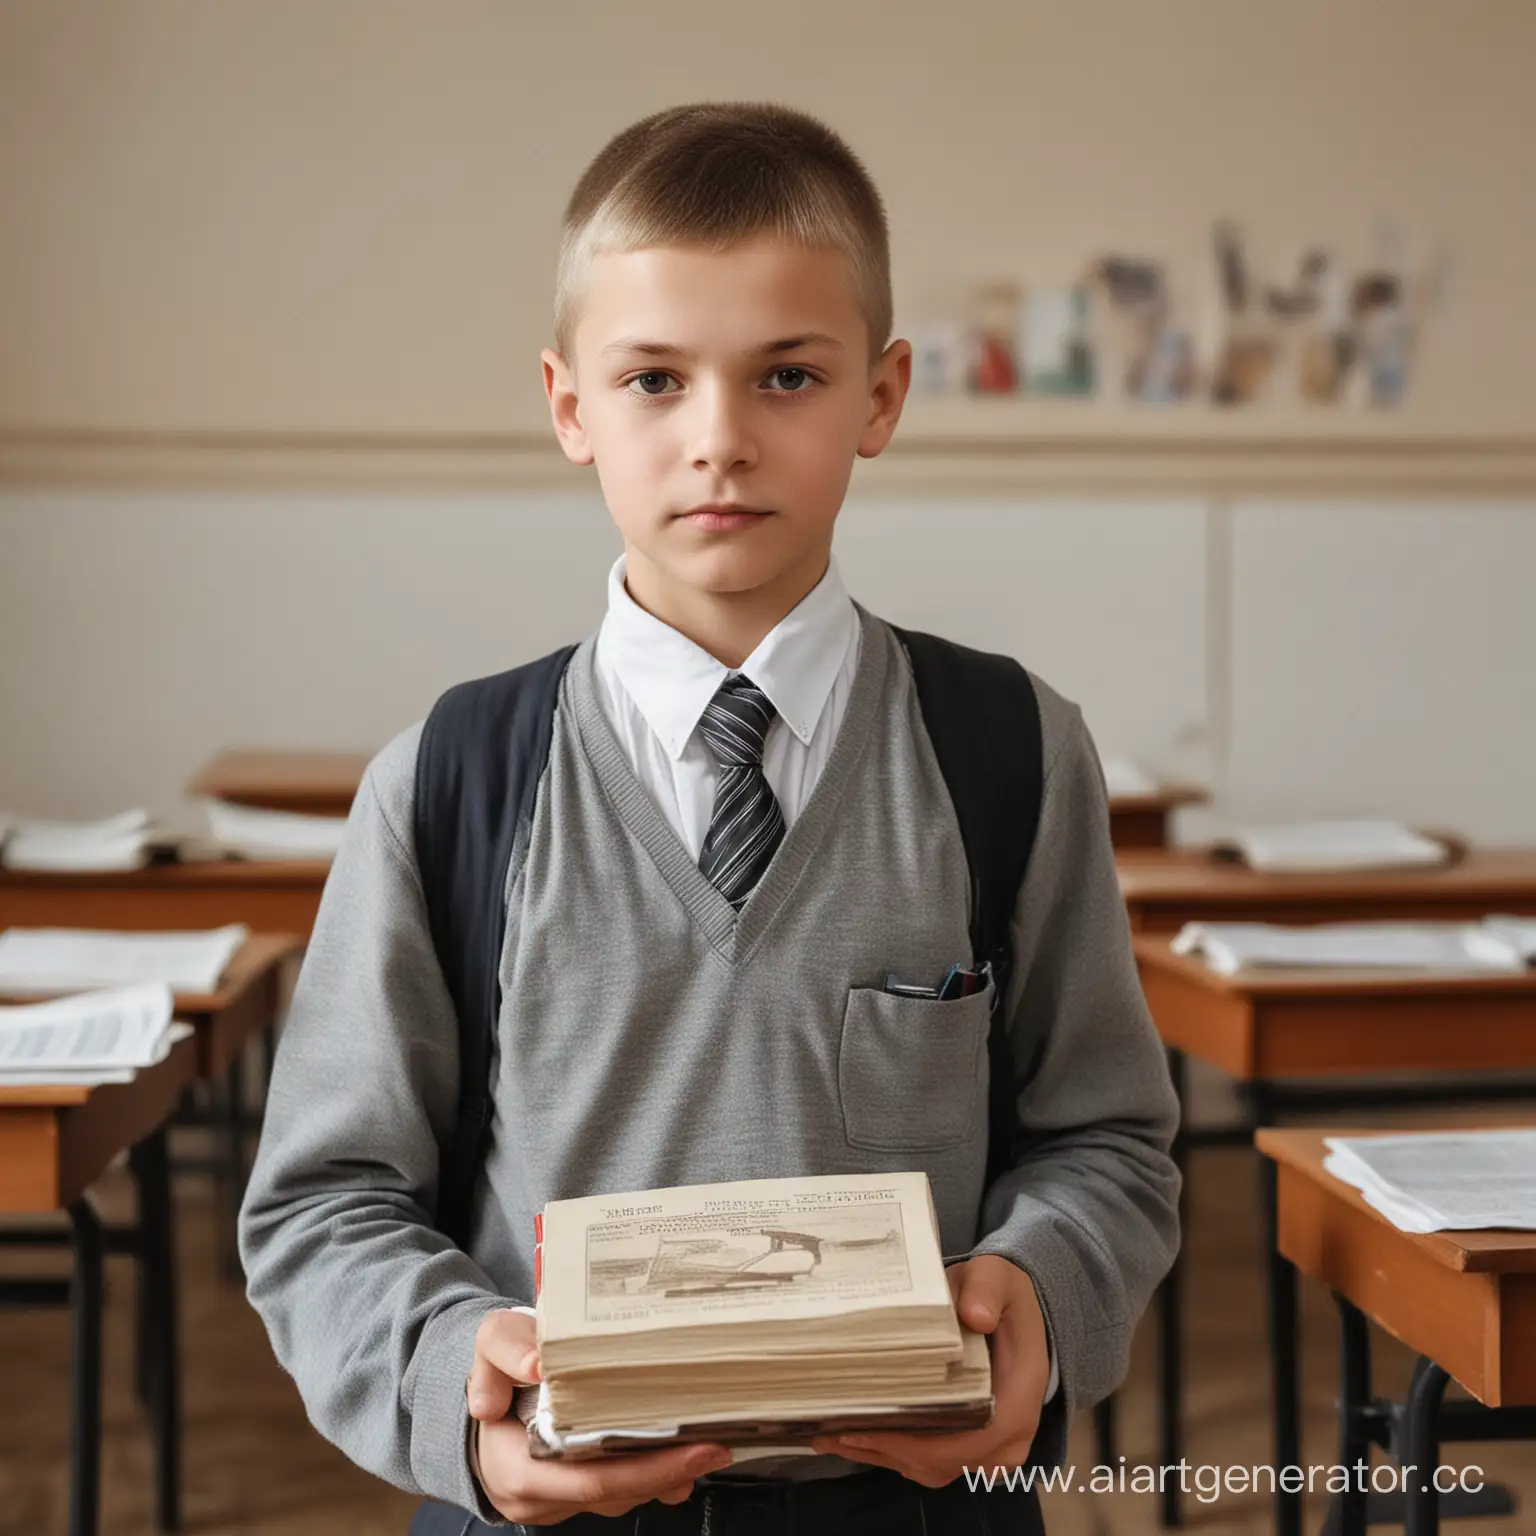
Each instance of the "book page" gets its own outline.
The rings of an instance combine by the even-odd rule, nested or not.
[[[878,1305],[950,1305],[926,1174],[899,1173],[746,1181],[552,1202],[544,1209],[541,1305],[546,1338],[634,1331],[715,1321],[738,1324],[840,1315]]]

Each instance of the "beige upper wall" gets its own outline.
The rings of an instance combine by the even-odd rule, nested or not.
[[[1277,254],[1315,237],[1359,253],[1378,210],[1455,243],[1451,313],[1432,330],[1420,404],[1436,429],[1529,432],[1536,404],[1526,352],[1536,328],[1536,217],[1526,192],[1536,125],[1536,5],[1516,0],[948,0],[782,0],[771,7],[693,0],[567,5],[457,0],[123,0],[0,1],[0,431],[51,428],[173,433],[545,434],[536,352],[546,339],[551,262],[560,207],[582,165],[610,133],[653,108],[683,99],[774,97],[818,111],[847,133],[879,179],[890,206],[901,308],[937,284],[1003,272],[1046,281],[1072,275],[1090,252],[1110,246],[1197,260],[1214,214],[1242,216],[1260,250]]]

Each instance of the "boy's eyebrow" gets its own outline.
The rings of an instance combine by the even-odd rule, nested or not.
[[[690,359],[695,355],[690,350],[662,342],[635,337],[617,339],[601,348],[601,356],[613,353],[638,353],[648,357]],[[808,332],[767,343],[757,350],[760,355],[776,355],[814,345],[824,345],[841,351],[846,349],[841,341],[826,333]]]

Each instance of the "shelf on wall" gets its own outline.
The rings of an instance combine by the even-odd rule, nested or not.
[[[854,489],[876,493],[973,494],[1059,491],[1226,494],[1274,492],[1415,495],[1536,493],[1536,429],[1476,426],[1411,410],[1124,405],[1088,401],[912,397],[887,453],[856,465]],[[379,487],[462,486],[577,489],[592,484],[591,471],[572,469],[542,425],[530,423],[526,430],[502,433],[364,431],[332,433],[0,429],[0,483],[359,485]]]

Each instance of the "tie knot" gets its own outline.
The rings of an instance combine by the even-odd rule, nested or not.
[[[700,726],[705,743],[720,768],[760,766],[767,732],[776,712],[764,692],[739,673],[722,684],[706,707]]]

